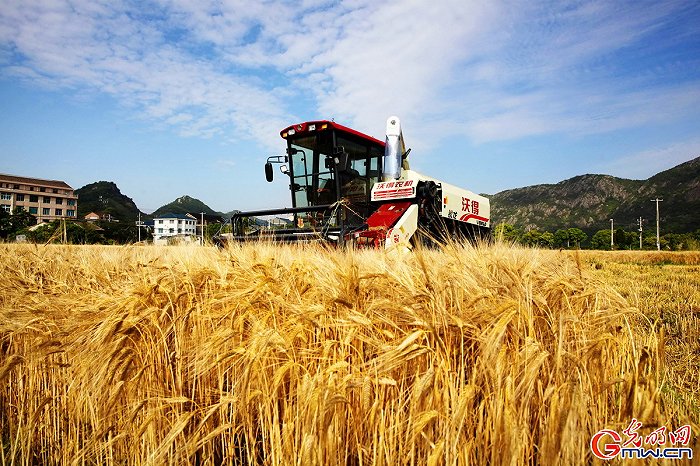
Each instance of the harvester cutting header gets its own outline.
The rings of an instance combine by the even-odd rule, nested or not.
[[[419,237],[442,239],[453,236],[471,238],[485,236],[490,230],[490,206],[487,198],[410,170],[408,160],[410,149],[406,150],[399,117],[390,117],[387,121],[385,142],[331,121],[312,121],[289,126],[279,133],[287,142],[286,156],[270,156],[265,165],[266,181],[273,182],[273,164],[280,165],[280,171],[288,178],[292,199],[292,208],[242,212],[231,217],[232,233],[215,237],[216,243],[265,239],[280,241],[327,241],[337,243],[353,242],[358,245],[389,248],[397,244],[409,245]],[[292,224],[284,228],[251,228],[251,219],[266,216],[288,217],[292,219]]]

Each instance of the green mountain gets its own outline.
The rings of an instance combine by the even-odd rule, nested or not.
[[[492,224],[508,223],[524,229],[535,229],[553,231],[564,228],[577,227],[591,234],[598,230],[610,228],[609,219],[614,219],[615,227],[622,227],[629,231],[637,228],[636,223],[639,216],[645,220],[645,228],[651,228],[656,222],[656,204],[650,200],[657,197],[662,198],[659,207],[662,233],[685,233],[700,229],[700,157],[692,160],[660,173],[646,180],[633,180],[618,178],[607,175],[582,175],[554,184],[545,184],[503,191],[491,196]],[[76,191],[79,197],[78,212],[79,219],[90,212],[108,214],[122,222],[137,220],[138,210],[132,199],[122,194],[114,182],[101,181],[84,186]],[[237,210],[223,214],[215,211],[199,200],[186,195],[157,209],[150,217],[165,213],[204,213],[208,215],[223,216],[226,220]]]
[[[213,210],[200,200],[186,195],[180,197],[168,204],[162,206],[152,213],[153,217],[166,213],[184,214],[189,213],[198,213],[203,212],[207,215],[212,215],[221,216],[222,214]]]
[[[133,200],[122,193],[114,182],[106,181],[100,181],[86,185],[74,191],[78,196],[78,219],[83,219],[85,215],[94,212],[101,215],[109,215],[120,222],[135,221],[138,217],[139,210]]]
[[[582,175],[554,184],[544,184],[504,191],[491,196],[492,220],[494,224],[507,223],[526,229],[534,229],[554,231],[561,228],[578,227],[589,233],[610,227],[610,218],[614,219],[615,226],[629,230],[636,228],[637,218],[642,217],[648,226],[656,223],[656,204],[650,200],[658,197],[664,200],[659,203],[662,229],[665,233],[683,233],[700,229],[700,157],[660,173],[646,180],[632,180],[603,175]]]

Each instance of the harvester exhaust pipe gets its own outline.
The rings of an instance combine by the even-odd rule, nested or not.
[[[389,181],[401,178],[402,162],[403,157],[406,152],[405,145],[402,133],[400,120],[397,116],[392,116],[387,119],[385,152],[383,160],[383,172],[382,181]]]

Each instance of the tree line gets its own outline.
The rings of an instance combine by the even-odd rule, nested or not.
[[[95,224],[80,222],[56,220],[33,231],[28,228],[36,224],[36,218],[18,206],[12,213],[0,209],[0,240],[13,241],[20,235],[27,241],[36,243],[65,242],[73,244],[125,244],[138,242],[139,237],[138,227],[131,223],[99,222]],[[580,228],[569,228],[552,231],[544,231],[536,229],[523,230],[511,224],[501,223],[494,228],[493,234],[494,238],[526,246],[559,249],[588,249],[611,250],[610,229],[599,230],[590,236]],[[660,237],[660,245],[662,250],[700,250],[700,229],[692,233],[666,233]],[[640,249],[638,231],[628,231],[623,228],[617,228],[613,233],[613,249]],[[643,233],[641,250],[656,250],[656,233],[650,230]],[[212,236],[220,231],[222,225],[214,223],[205,227],[205,241],[210,241]],[[152,240],[152,233],[143,227],[140,238],[143,242]]]
[[[139,239],[143,242],[150,242],[153,238],[151,228],[142,227],[140,235],[135,222],[109,222],[105,221],[89,222],[66,220],[56,220],[43,224],[38,228],[30,228],[37,225],[37,218],[20,207],[18,207],[11,213],[0,208],[0,241],[17,241],[18,237],[27,242],[38,243],[101,244],[124,244],[137,243]],[[217,234],[221,229],[221,224],[211,223],[205,227],[205,241],[211,241],[211,237]]]
[[[543,231],[536,229],[523,230],[511,224],[501,223],[494,228],[493,237],[505,241],[533,247],[568,249],[596,249],[601,250],[622,249],[627,250],[640,249],[639,231],[628,231],[621,227],[613,230],[611,247],[611,229],[598,230],[591,236],[579,228],[573,228],[559,229],[555,231]],[[690,233],[667,233],[661,236],[659,242],[662,250],[700,250],[700,229]],[[643,232],[641,243],[641,250],[656,250],[656,235],[654,231]]]

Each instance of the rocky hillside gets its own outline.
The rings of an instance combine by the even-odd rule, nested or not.
[[[651,199],[658,197],[664,200],[660,203],[661,221],[666,232],[689,232],[700,228],[700,157],[660,173],[646,180],[628,180],[605,175],[582,175],[555,184],[539,185],[504,191],[491,196],[492,218],[495,224],[506,222],[526,229],[555,230],[560,228],[577,227],[589,232],[610,227],[609,219],[613,217],[616,225],[628,229],[634,227],[638,218],[643,217],[649,224],[655,224],[656,208]]]
[[[75,191],[78,196],[78,218],[81,219],[90,212],[94,212],[100,214],[108,214],[113,218],[122,222],[127,221],[135,221],[138,217],[139,210],[133,200],[129,197],[123,194],[114,182],[108,181],[99,181],[87,185],[80,188]]]
[[[660,204],[662,228],[665,233],[685,233],[700,229],[700,157],[660,173],[646,180],[629,180],[606,175],[582,175],[554,184],[544,184],[504,191],[491,196],[492,218],[494,225],[505,222],[524,229],[554,230],[575,227],[580,228],[590,234],[600,229],[610,228],[609,219],[614,218],[615,226],[631,230],[636,229],[637,218],[643,217],[646,228],[654,226],[656,217],[655,204],[650,200],[657,197],[664,199]],[[109,214],[122,221],[136,220],[138,209],[132,199],[122,194],[114,182],[100,181],[75,190],[79,196],[79,218],[92,211]],[[235,211],[224,214],[215,211],[198,199],[185,195],[159,208],[149,217],[168,212],[173,213],[203,212],[208,215],[224,216],[227,220]]]

